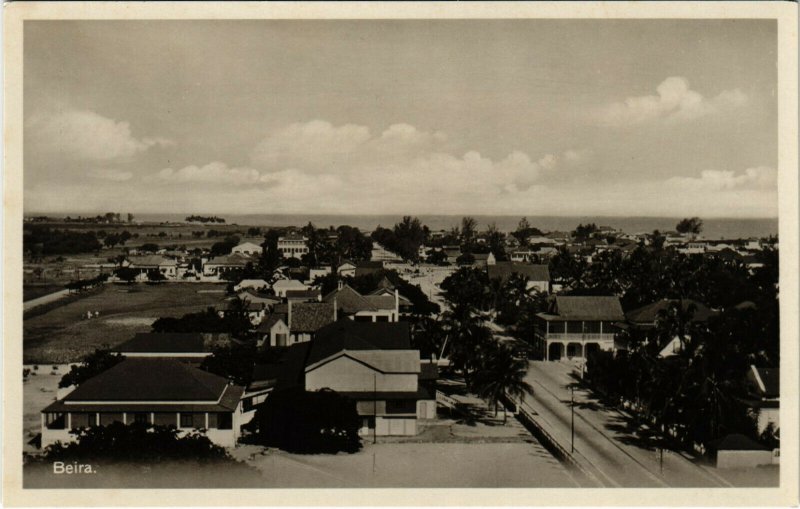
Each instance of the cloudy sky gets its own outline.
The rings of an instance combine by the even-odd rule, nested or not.
[[[605,215],[736,217],[777,217],[776,24],[772,21],[658,21],[522,20],[518,21],[410,21],[26,22],[24,46],[24,196],[26,212],[99,212],[103,211],[227,213]]]

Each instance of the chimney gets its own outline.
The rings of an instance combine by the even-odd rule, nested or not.
[[[287,325],[291,331],[292,317],[292,302],[290,299],[288,302],[288,312],[287,321],[288,321]]]
[[[337,289],[340,290],[343,288],[344,284],[343,280],[340,277],[337,281]]]

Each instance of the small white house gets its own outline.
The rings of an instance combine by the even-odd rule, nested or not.
[[[292,290],[307,290],[310,288],[303,283],[297,280],[289,279],[282,279],[277,281],[273,284],[272,288],[276,296],[283,298],[287,297],[286,296],[286,292]]]
[[[261,290],[269,287],[269,283],[262,279],[244,279],[234,286],[234,291],[238,292],[242,290],[247,289]]]
[[[236,254],[236,253],[250,256],[254,255],[258,255],[262,254],[263,250],[261,246],[254,243],[248,242],[244,242],[232,248],[231,254]]]

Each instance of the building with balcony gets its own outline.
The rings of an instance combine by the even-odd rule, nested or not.
[[[588,353],[596,349],[613,351],[616,327],[611,324],[625,319],[618,297],[614,296],[562,296],[558,295],[552,298],[548,312],[537,314],[535,333],[535,342],[540,354],[547,360],[559,360],[565,357],[572,358],[585,358]]]
[[[307,244],[307,238],[299,233],[293,232],[278,238],[277,247],[283,258],[295,258],[300,259],[301,257],[309,252]]]

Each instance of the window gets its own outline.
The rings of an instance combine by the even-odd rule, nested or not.
[[[143,425],[149,424],[149,414],[147,413],[143,413],[139,412],[134,414],[134,418],[133,422],[136,424],[145,424]]]
[[[232,429],[232,413],[217,413],[217,425],[218,429]]]
[[[181,413],[180,416],[180,427],[183,428],[189,428],[194,426],[193,414],[189,413]]]
[[[412,413],[416,413],[416,401],[412,399],[410,400],[386,400],[386,414]]]

